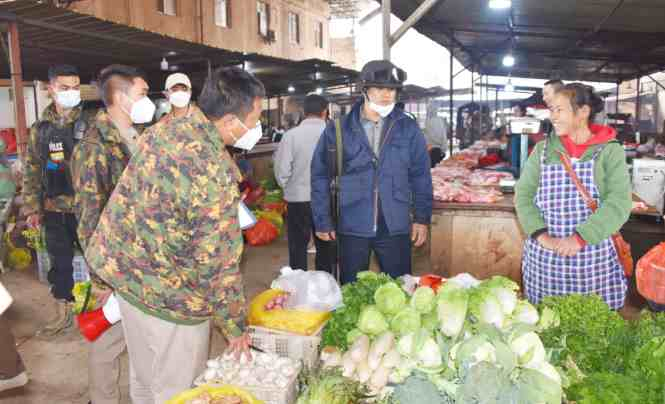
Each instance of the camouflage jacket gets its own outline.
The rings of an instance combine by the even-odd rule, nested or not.
[[[43,111],[41,119],[33,124],[30,130],[26,153],[24,161],[24,172],[22,190],[24,201],[24,208],[26,215],[34,213],[40,213],[42,210],[60,212],[71,213],[73,206],[73,197],[68,195],[62,195],[55,198],[42,200],[43,198],[42,178],[43,174],[42,167],[42,160],[40,155],[38,126],[41,121],[49,121],[61,127],[73,124],[81,115],[82,109],[80,106],[73,109],[67,118],[63,118],[58,114],[54,102]]]
[[[244,330],[245,299],[239,265],[243,244],[237,214],[239,199],[238,182],[240,178],[239,170],[227,152],[217,128],[198,110],[193,116],[173,120],[166,125],[157,125],[143,133],[136,153],[132,158],[102,214],[98,226],[86,248],[86,257],[91,269],[128,302],[148,314],[179,324],[197,324],[212,317],[221,327],[227,336],[239,336]]]
[[[130,150],[123,140],[122,136],[106,111],[102,110],[98,112],[94,122],[87,132],[84,138],[75,146],[71,160],[72,185],[75,191],[74,202],[74,212],[78,220],[77,232],[79,241],[84,251],[96,227],[101,214],[114,189],[131,157]]]

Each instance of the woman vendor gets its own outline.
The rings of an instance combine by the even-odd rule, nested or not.
[[[603,109],[603,100],[592,92],[594,88],[574,82],[565,86],[557,92],[550,108],[556,135],[551,135],[538,144],[528,160],[516,188],[516,208],[519,220],[528,237],[523,250],[523,279],[527,298],[533,303],[539,303],[545,296],[596,293],[613,309],[620,309],[624,304],[627,286],[623,271],[611,238],[629,218],[631,207],[631,189],[625,155],[622,145],[616,141],[616,131],[610,127],[593,124],[594,116]],[[560,152],[568,156],[579,179],[600,206],[594,214],[587,206],[560,160]]]

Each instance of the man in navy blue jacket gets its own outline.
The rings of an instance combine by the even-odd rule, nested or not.
[[[339,236],[342,284],[355,281],[357,272],[368,269],[370,252],[374,250],[382,271],[394,277],[411,273],[411,242],[417,247],[426,243],[432,212],[432,183],[429,157],[424,136],[416,121],[406,115],[402,109],[394,107],[407,75],[390,61],[371,61],[361,70],[360,81],[363,97],[341,121],[343,152],[343,171],[339,180],[340,192],[340,215],[336,230],[332,219],[330,201],[330,150],[336,148],[336,122],[329,123],[320,139],[314,154],[311,167],[311,202],[316,233],[321,240],[332,240]]]

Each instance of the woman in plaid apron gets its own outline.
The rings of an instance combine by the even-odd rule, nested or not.
[[[589,87],[575,84],[566,86],[559,92],[552,103],[552,120],[559,136],[551,136],[537,147],[526,167],[516,191],[516,204],[521,223],[530,236],[525,243],[523,255],[523,280],[527,298],[533,303],[538,303],[546,296],[574,294],[598,294],[613,310],[623,307],[627,287],[623,272],[610,236],[619,229],[629,216],[631,206],[629,181],[622,147],[614,141],[615,133],[612,128],[589,124],[600,105]],[[587,206],[569,175],[556,156],[560,152],[567,153],[573,161],[573,168],[583,185],[601,206],[595,214]],[[533,217],[536,211],[540,217]]]

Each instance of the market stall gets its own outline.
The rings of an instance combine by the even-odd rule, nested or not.
[[[302,272],[287,270],[272,286],[252,302],[249,324],[260,322],[266,327],[252,327],[253,358],[237,360],[226,354],[209,360],[205,371],[194,382],[198,387],[174,398],[169,404],[256,403],[297,404],[396,404],[541,403],[545,404],[584,403],[660,404],[665,384],[665,314],[644,313],[635,321],[625,321],[598,297],[577,295],[546,298],[536,306],[521,298],[519,285],[504,277],[496,276],[481,280],[464,273],[448,279],[434,276],[392,278],[386,275],[369,272],[359,273],[357,281],[323,294],[328,303],[341,298],[332,314],[319,312],[319,320],[325,325],[314,332],[301,327],[306,323],[292,316],[299,300],[309,294],[311,283],[300,284],[297,293],[279,289],[296,286],[283,281],[289,277],[304,277]],[[310,281],[319,276],[316,272],[309,272]],[[270,338],[283,340],[277,344],[269,344]],[[322,304],[309,299],[308,304]]]
[[[521,283],[521,256],[524,237],[517,219],[512,194],[501,192],[501,182],[515,180],[505,164],[500,163],[497,158],[502,142],[496,141],[479,141],[469,148],[455,154],[432,170],[434,193],[430,256],[432,272],[447,277],[466,272],[482,279],[495,275],[503,275],[518,283]]]
[[[432,221],[431,272],[448,277],[463,272],[467,272],[479,278],[484,278],[494,275],[503,275],[519,283],[521,282],[521,256],[524,237],[517,219],[512,197],[504,195],[495,203],[455,203],[435,202]]]

